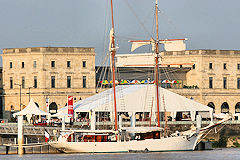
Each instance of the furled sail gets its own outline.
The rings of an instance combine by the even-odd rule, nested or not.
[[[152,47],[152,50],[156,49],[155,48],[155,44],[153,39],[149,40],[134,40],[136,41],[132,40],[128,42],[132,42],[131,52],[132,52],[136,49],[142,46],[146,45],[150,45],[151,43]]]
[[[110,31],[110,35],[109,48],[109,52],[110,52],[114,49],[112,45],[112,39],[114,35],[113,36],[114,32],[114,30],[113,27]]]
[[[160,40],[160,43],[164,45],[165,52],[166,51],[181,51],[186,50],[186,46],[185,41],[186,40],[188,39],[168,39],[164,40]],[[155,44],[153,39],[149,40],[132,40],[128,42],[132,42],[131,52],[132,52],[136,49],[142,46],[147,45],[152,45],[152,51],[156,50],[155,49]]]
[[[165,51],[182,51],[186,50],[186,46],[185,41],[186,40],[188,39],[174,39],[172,40],[161,40],[160,44],[161,43],[165,45],[164,46]]]

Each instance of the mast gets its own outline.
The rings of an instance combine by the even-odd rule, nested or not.
[[[158,26],[158,0],[156,0],[155,4],[156,14],[155,12],[156,16],[156,36],[155,47],[156,45],[155,51],[156,55],[155,60],[155,75],[156,89],[157,99],[156,97],[157,101],[157,117],[158,125],[156,126],[160,127],[160,116],[159,101],[159,81],[158,77],[159,77],[158,73],[159,63],[159,41]]]
[[[115,120],[115,128],[114,126],[115,132],[118,128],[117,123],[117,115],[116,100],[116,91],[115,76],[115,57],[116,51],[115,44],[114,29],[114,25],[113,10],[113,4],[112,0],[111,1],[111,7],[112,23],[112,31],[110,48],[111,48],[110,50],[112,58],[112,71],[113,83],[113,87],[114,95],[113,93],[114,99],[114,104]]]

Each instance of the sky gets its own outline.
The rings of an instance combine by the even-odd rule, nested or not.
[[[101,65],[109,45],[109,31],[111,27],[110,10],[110,0],[0,0],[0,49],[7,48],[42,47],[94,47],[96,54],[96,65]],[[187,45],[187,49],[191,50],[198,49],[240,50],[240,17],[240,0],[159,0],[159,29],[160,39],[181,38],[188,38]],[[116,43],[119,48],[117,54],[130,53],[130,45],[127,40],[151,39],[149,38],[154,35],[154,6],[155,0],[113,0],[114,6],[114,18],[116,38]],[[135,50],[137,52],[149,52],[148,48]]]

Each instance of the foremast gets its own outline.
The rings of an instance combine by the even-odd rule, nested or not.
[[[156,33],[155,48],[155,55],[156,53],[155,60],[155,75],[156,89],[156,93],[157,97],[156,95],[157,105],[157,119],[158,125],[156,126],[160,127],[160,116],[159,101],[159,75],[158,71],[159,67],[159,41],[158,26],[158,0],[156,0],[155,4],[156,16]]]
[[[114,27],[113,9],[113,4],[112,0],[111,1],[111,7],[112,23],[112,27],[110,37],[111,35],[110,40],[110,50],[112,61],[112,75],[113,81],[112,79],[113,83],[113,89],[114,107],[115,123],[114,128],[116,132],[118,128],[117,119],[117,114],[116,99],[116,90],[115,75],[115,59],[116,49],[115,42]]]

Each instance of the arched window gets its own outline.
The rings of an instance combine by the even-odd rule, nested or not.
[[[11,110],[13,113],[14,110],[14,106],[12,104],[11,106]]]
[[[213,102],[210,102],[206,105],[209,107],[213,108],[213,112],[215,112],[215,106]]]
[[[227,102],[224,102],[221,106],[221,113],[229,113],[229,106]]]
[[[49,111],[52,115],[53,114],[57,113],[58,108],[56,103],[54,102],[52,102],[49,106]]]
[[[235,106],[235,113],[240,113],[240,102],[238,102]]]

